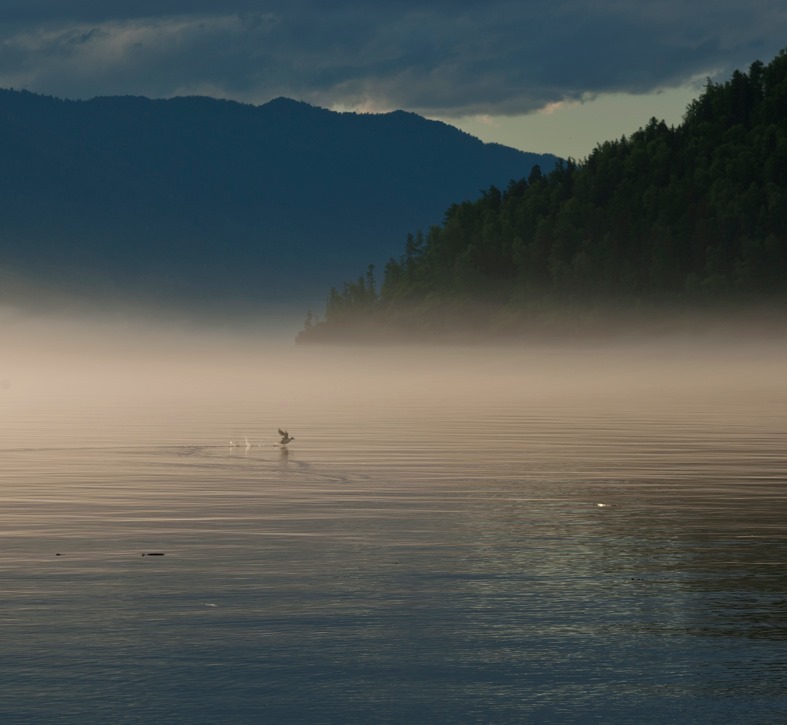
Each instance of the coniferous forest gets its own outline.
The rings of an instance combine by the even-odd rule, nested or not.
[[[565,161],[547,175],[535,167],[527,178],[510,181],[504,190],[491,186],[477,199],[451,205],[439,226],[408,236],[401,258],[389,260],[379,285],[372,267],[360,278],[330,292],[323,321],[308,317],[300,342],[376,337],[399,333],[423,338],[455,330],[510,334],[603,322],[605,316],[636,311],[775,308],[787,302],[787,50],[768,63],[754,62],[747,72],[737,71],[724,83],[707,82],[701,95],[688,106],[681,125],[672,128],[654,118],[630,136],[599,144],[583,162]]]

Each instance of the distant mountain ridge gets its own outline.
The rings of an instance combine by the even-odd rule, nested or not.
[[[281,97],[259,107],[197,96],[158,100],[129,96],[101,97],[86,101],[63,100],[22,91],[0,90],[0,268],[45,282],[176,299],[233,299],[264,303],[322,298],[325,286],[374,260],[383,263],[399,250],[407,232],[439,223],[448,204],[476,197],[481,189],[527,175],[536,163],[548,172],[557,158],[485,143],[448,125],[402,111],[378,115],[333,112]]]

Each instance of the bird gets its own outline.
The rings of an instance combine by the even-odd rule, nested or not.
[[[288,432],[279,428],[278,433],[282,436],[280,441],[281,445],[285,445],[294,440],[294,437],[290,437]]]

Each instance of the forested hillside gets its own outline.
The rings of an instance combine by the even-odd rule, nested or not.
[[[630,136],[599,144],[585,161],[560,163],[552,173],[542,174],[538,168],[503,189],[491,186],[478,200],[451,205],[441,225],[408,237],[403,255],[387,263],[379,294],[372,269],[366,276],[330,293],[324,320],[316,324],[310,317],[300,339],[304,341],[381,334],[397,330],[427,334],[443,331],[449,324],[514,332],[536,321],[547,324],[559,309],[561,318],[603,310],[707,307],[719,304],[737,306],[781,302],[787,297],[787,52],[783,51],[768,65],[756,61],[747,72],[736,71],[726,83],[707,83],[703,93],[687,108],[682,125],[670,127],[654,118]]]

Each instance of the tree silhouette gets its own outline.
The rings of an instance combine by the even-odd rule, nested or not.
[[[369,294],[372,278],[347,286],[337,302],[334,291],[328,302],[329,310],[341,309],[342,319],[375,320],[376,325],[431,329],[440,324],[436,310],[466,310],[470,304],[487,311],[487,323],[522,318],[562,304],[581,310],[613,306],[632,308],[660,303],[682,306],[781,301],[787,297],[787,51],[782,51],[768,65],[753,63],[748,72],[735,71],[725,84],[708,81],[701,95],[687,107],[682,124],[674,128],[654,117],[628,137],[600,143],[581,164],[569,159],[558,163],[547,176],[534,166],[526,180],[512,180],[504,190],[491,185],[476,201],[450,205],[440,226],[407,236],[402,257],[388,261],[380,295]]]

